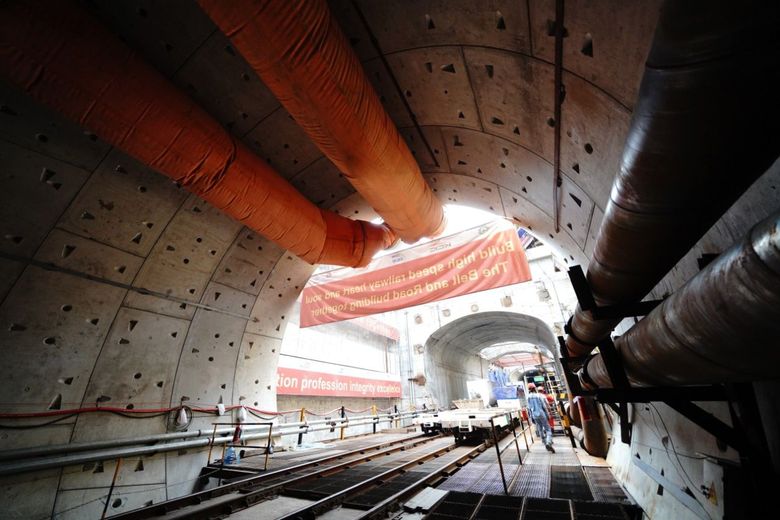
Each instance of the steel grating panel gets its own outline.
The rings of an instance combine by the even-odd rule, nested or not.
[[[443,519],[447,518],[451,520],[455,518],[469,519],[473,514],[482,498],[481,494],[451,491],[425,518],[430,520]]]
[[[467,491],[486,494],[503,494],[504,490],[499,467],[496,463],[489,470],[484,473],[480,479],[472,484]],[[504,469],[507,485],[510,485],[512,479],[521,466],[517,464],[504,464]]]
[[[483,501],[482,505],[497,506],[507,508],[522,508],[524,497],[507,496],[502,494],[503,495],[486,495]]]
[[[514,520],[519,518],[520,512],[520,508],[508,508],[496,506],[484,505],[475,513],[474,520],[495,520],[499,519],[504,520]]]
[[[461,468],[455,473],[441,484],[437,488],[448,490],[460,490],[469,489],[473,484],[479,480],[482,476],[491,466],[490,464],[478,463],[472,462]]]
[[[581,464],[579,459],[576,454],[572,451],[559,451],[551,455],[549,460],[551,465],[570,466],[580,466]]]
[[[621,505],[613,503],[585,502],[573,501],[572,504],[575,519],[579,518],[584,520],[596,518],[607,520],[608,519],[625,520],[625,516]]]
[[[585,477],[580,466],[561,466],[555,465],[550,467],[550,498],[568,499],[589,501],[593,501],[593,496],[590,490],[587,479]]]
[[[602,502],[611,502],[627,504],[632,503],[614,477],[611,471],[608,467],[589,467],[585,466],[583,470],[592,492],[595,501]]]
[[[510,494],[516,496],[524,496],[545,498],[549,496],[550,466],[545,464],[524,464],[521,468],[516,481],[510,490]]]
[[[569,500],[564,500],[541,498],[529,498],[525,502],[524,510],[522,520],[571,520],[571,511]]]
[[[546,452],[542,453],[536,452],[529,452],[523,460],[523,464],[536,465],[550,465],[550,454]]]

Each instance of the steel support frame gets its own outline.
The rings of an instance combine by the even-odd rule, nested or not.
[[[725,423],[695,404],[694,401],[725,401],[732,405],[728,390],[722,385],[683,386],[677,387],[632,387],[625,372],[620,357],[609,335],[597,344],[613,387],[587,391],[581,386],[579,377],[574,373],[574,367],[581,367],[586,359],[570,357],[563,337],[558,337],[561,357],[560,361],[564,369],[564,375],[573,396],[590,396],[607,405],[616,412],[620,420],[621,442],[628,444],[631,440],[631,425],[628,415],[628,403],[663,402],[722,442],[741,452],[749,448],[749,442],[742,431]],[[597,306],[582,268],[575,265],[567,272],[581,308],[591,313],[595,320],[645,316],[663,300],[655,300],[622,305]],[[571,334],[571,319],[564,329],[567,334]]]

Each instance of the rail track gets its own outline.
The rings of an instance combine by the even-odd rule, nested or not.
[[[118,519],[175,518],[221,518],[234,512],[249,507],[276,495],[285,495],[301,497],[315,497],[315,502],[310,506],[283,518],[313,518],[317,512],[326,510],[342,503],[347,499],[409,471],[414,466],[421,465],[444,454],[459,448],[449,439],[439,436],[415,436],[383,442],[249,476],[244,476],[220,486],[114,516]],[[318,491],[314,485],[330,481],[348,484],[336,487],[333,492]],[[386,469],[366,470],[373,467],[381,468],[380,464],[391,466]],[[483,451],[485,447],[480,446],[469,451]],[[207,466],[218,473],[218,466]],[[403,460],[410,455],[414,455],[413,460]],[[351,483],[355,478],[361,481]]]

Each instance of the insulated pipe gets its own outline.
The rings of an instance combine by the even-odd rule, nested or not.
[[[209,437],[213,434],[221,436],[233,434],[235,430],[232,426],[219,429],[197,430],[148,435],[136,437],[42,446],[13,449],[0,451],[0,461],[45,456],[50,456],[65,453],[72,453],[122,447],[127,446],[151,444],[167,441],[204,437]],[[416,416],[417,412],[403,412],[405,413],[358,416],[349,418],[335,417],[329,421],[325,419],[305,422],[292,422],[275,424],[277,435],[280,429],[286,429],[303,427],[307,428],[312,425],[329,424],[333,422],[347,426],[351,424],[363,424],[363,420],[373,420],[378,417],[380,422],[390,421]],[[245,433],[259,430],[264,431],[269,427],[261,425],[247,425],[242,427]],[[312,428],[305,431],[314,431]]]
[[[780,105],[774,101],[780,77],[779,3],[773,2],[706,1],[668,2],[664,4],[645,71],[621,163],[586,275],[598,305],[609,305],[636,302],[645,296],[761,173],[776,159],[780,148]],[[584,356],[619,323],[615,320],[597,321],[577,307],[566,342],[570,356]]]
[[[219,209],[308,262],[355,266],[366,266],[375,252],[391,245],[396,238],[386,226],[351,220],[318,208],[298,192],[269,166],[234,138],[203,110],[75,3],[50,0],[34,2],[4,2],[0,10],[0,74],[35,99],[80,124],[157,171],[161,172]]]
[[[780,211],[753,228],[746,238],[725,252],[615,342],[630,383],[637,386],[654,385],[666,386],[739,382],[778,378],[777,368],[780,364],[780,351],[777,347],[777,339],[780,335],[780,321],[778,317],[780,306]],[[600,353],[589,359],[581,373],[581,380],[588,388],[612,386]]]
[[[227,36],[259,76],[325,155],[341,170],[356,189],[402,240],[412,243],[423,237],[439,234],[444,226],[443,208],[423,178],[418,165],[368,80],[359,61],[324,0],[198,0],[201,6]]]

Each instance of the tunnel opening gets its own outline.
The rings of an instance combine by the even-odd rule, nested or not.
[[[473,1],[437,2],[312,0],[269,3],[265,14],[248,0],[157,2],[3,2],[0,12],[0,390],[0,506],[12,518],[140,517],[174,513],[197,502],[205,517],[243,508],[257,500],[280,517],[302,517],[341,502],[343,513],[380,515],[407,500],[402,486],[430,484],[431,517],[455,512],[477,518],[548,516],[739,517],[765,506],[780,472],[774,310],[777,306],[776,213],[779,207],[778,108],[772,88],[778,83],[778,6],[767,4],[644,2],[499,2],[487,9]],[[529,263],[530,280],[304,327],[300,315],[313,281],[342,276],[329,265],[364,266],[373,259],[388,263],[456,234],[441,228],[458,205],[476,210],[462,218],[475,243],[487,214],[509,224]],[[528,382],[550,391],[550,379],[582,395],[567,405],[574,448],[555,435],[556,454],[512,438],[521,416],[468,411],[461,425],[439,411],[495,389],[527,408]],[[504,276],[505,244],[495,243],[479,271],[477,256],[405,270],[413,285],[396,289],[403,300]],[[311,476],[265,492],[256,488],[283,460]],[[360,284],[348,284],[360,310],[379,304]],[[397,462],[383,478],[369,470],[384,458]],[[311,469],[318,464],[343,464],[327,479]],[[323,293],[309,303],[331,305],[345,293]],[[366,486],[352,496],[337,495],[352,485]],[[582,273],[576,294],[566,277]],[[611,344],[626,375],[615,372]],[[535,319],[543,323],[538,335],[527,335]]]

